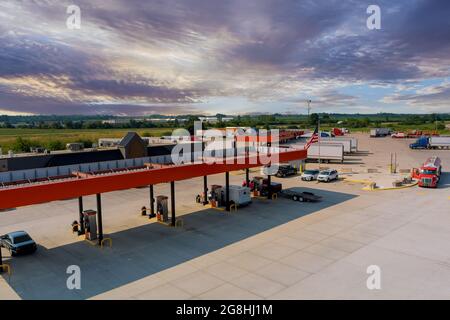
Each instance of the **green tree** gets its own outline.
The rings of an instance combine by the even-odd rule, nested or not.
[[[314,113],[310,114],[308,121],[310,125],[316,125],[319,119],[319,115],[317,113]]]
[[[443,122],[439,122],[436,127],[438,131],[439,130],[444,130],[445,128],[445,123]]]
[[[11,149],[16,152],[30,152],[31,147],[35,146],[30,140],[24,139],[21,137],[17,137],[15,141],[11,146]]]
[[[49,141],[47,145],[47,149],[52,150],[50,151],[61,150],[65,149],[65,147],[64,143],[59,140],[51,140],[53,141]]]

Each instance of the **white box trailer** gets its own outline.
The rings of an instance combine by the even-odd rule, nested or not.
[[[429,140],[429,147],[431,148],[446,149],[450,148],[450,136],[441,136],[437,137],[430,137]]]
[[[236,204],[238,206],[243,206],[251,203],[252,202],[250,188],[237,185],[230,185],[229,188],[230,193],[229,200]],[[224,186],[223,188],[224,192],[226,192],[226,188]]]
[[[351,139],[350,141],[349,139],[343,140],[339,140],[335,138],[321,138],[320,141],[321,143],[332,144],[342,144],[344,148],[344,153],[351,153],[352,151]]]
[[[322,162],[338,161],[342,163],[344,159],[344,148],[343,144],[330,144],[320,142],[322,143],[315,143],[311,144],[307,151],[307,159],[312,160],[319,160]]]
[[[351,142],[351,152],[357,152],[358,150],[358,139],[354,137],[334,137],[335,140],[350,140]]]

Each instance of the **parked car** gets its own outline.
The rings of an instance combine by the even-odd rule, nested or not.
[[[284,177],[297,174],[297,172],[298,170],[294,167],[290,165],[280,165],[276,174],[277,177]]]
[[[14,256],[22,254],[32,253],[37,250],[37,246],[34,240],[24,231],[16,231],[7,234],[0,237],[0,246],[5,248],[10,251],[11,256]]]
[[[318,175],[319,175],[319,170],[306,170],[302,173],[301,178],[301,180],[306,181],[311,181],[316,180]]]
[[[338,179],[338,172],[335,170],[330,169],[322,171],[321,171],[317,177],[317,180],[327,182]]]

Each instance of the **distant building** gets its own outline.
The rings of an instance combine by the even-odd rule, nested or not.
[[[181,122],[185,122],[188,120],[184,118],[148,118],[150,119],[145,119],[145,121],[152,122],[162,122],[177,121],[181,123]]]
[[[109,124],[113,125],[120,124],[125,124],[130,122],[130,119],[126,118],[115,118],[117,119],[112,119],[102,120],[102,124]]]
[[[203,122],[215,123],[219,122],[219,119],[216,117],[199,117],[199,120]],[[230,121],[234,119],[233,117],[223,117],[221,118],[222,122],[225,122]]]

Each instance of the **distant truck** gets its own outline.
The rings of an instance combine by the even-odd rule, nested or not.
[[[82,143],[67,143],[66,145],[66,149],[72,151],[80,151],[84,149],[84,144]]]
[[[391,129],[387,128],[374,128],[370,130],[370,137],[382,137],[389,136],[391,133]]]
[[[423,165],[419,169],[415,169],[413,173],[413,177],[418,179],[418,185],[421,187],[427,187],[436,188],[438,183],[440,179],[442,167],[441,166],[441,162],[440,158],[435,156],[436,157],[431,157],[427,159]]]
[[[320,137],[331,137],[331,133],[329,132],[324,131],[320,131]],[[300,136],[300,138],[309,138],[311,137],[313,133],[311,132],[307,132],[309,133],[306,133]]]
[[[422,137],[418,138],[415,142],[410,144],[409,147],[412,149],[449,149],[450,147],[450,136],[435,136],[431,137]]]
[[[343,128],[332,128],[331,131],[332,135],[335,136],[343,136],[344,134]]]
[[[30,150],[32,153],[46,153],[47,149],[46,149],[42,147],[31,147]]]
[[[395,138],[406,138],[408,137],[407,134],[406,134],[403,132],[397,132],[390,135],[392,136],[390,137]]]
[[[418,138],[424,136],[428,137],[433,136],[439,136],[439,133],[435,131],[430,131],[414,130],[410,130],[412,131],[408,131],[406,134],[408,138]]]
[[[311,144],[307,151],[307,160],[320,160],[322,162],[338,161],[338,162],[342,163],[344,159],[344,146],[341,144],[330,144],[320,142],[322,143],[315,143]]]

